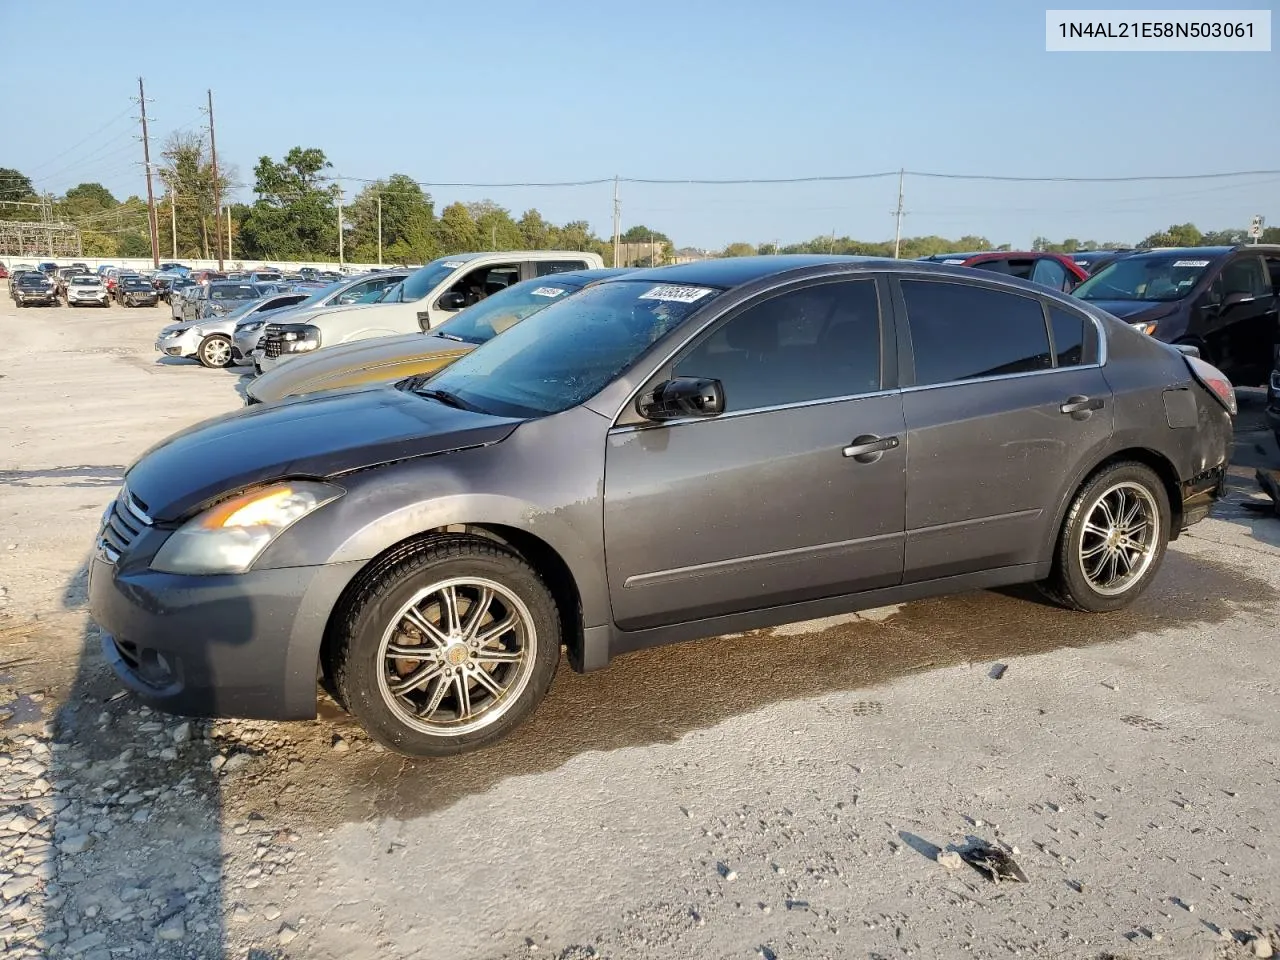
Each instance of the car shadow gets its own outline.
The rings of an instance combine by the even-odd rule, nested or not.
[[[413,817],[440,810],[509,778],[550,771],[583,754],[669,742],[781,701],[813,700],[815,722],[858,723],[857,717],[880,714],[883,705],[870,701],[837,706],[822,704],[824,695],[883,684],[915,673],[964,664],[985,664],[1062,648],[1114,643],[1179,625],[1221,623],[1241,611],[1268,611],[1275,595],[1269,584],[1199,557],[1172,551],[1151,589],[1128,610],[1093,616],[1062,610],[1022,592],[978,592],[915,602],[898,608],[651,649],[616,658],[608,669],[583,675],[563,666],[539,712],[509,737],[485,751],[415,763],[372,746],[352,720],[326,698],[317,721],[289,726],[299,748],[263,757],[256,776],[235,799],[247,809],[288,811],[288,816],[359,821],[372,816]],[[338,739],[354,747],[336,764],[327,748]],[[333,785],[320,796],[301,788],[320,779]]]
[[[47,786],[49,851],[43,867],[42,931],[27,944],[41,949],[40,955],[115,956],[125,949],[133,956],[169,955],[201,957],[226,955],[222,850],[229,831],[224,830],[216,746],[208,736],[208,723],[154,713],[121,688],[103,657],[101,632],[89,621],[82,630],[80,654],[68,692],[47,723],[48,748],[42,780]],[[87,612],[87,563],[82,563],[63,589],[63,611],[69,615]],[[252,636],[252,626],[245,624],[244,636]]]
[[[58,487],[88,488],[105,487],[119,487],[125,467],[121,465],[85,465],[52,468],[39,470],[0,470],[0,486],[27,487],[47,486],[48,484],[37,482],[42,480],[57,481]]]

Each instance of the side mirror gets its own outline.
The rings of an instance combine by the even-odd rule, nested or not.
[[[1254,298],[1242,291],[1232,291],[1222,299],[1221,306],[1225,308],[1244,302],[1250,301]]]
[[[1201,354],[1199,348],[1192,344],[1179,343],[1173,345],[1180,353],[1186,356],[1196,358],[1200,358]]]
[[[458,292],[448,292],[441,297],[437,304],[439,309],[456,311],[463,309],[466,305],[466,295]]]
[[[637,397],[636,410],[644,418],[655,421],[662,421],[690,417],[711,417],[723,413],[725,404],[722,384],[719,380],[693,377],[680,377],[658,383],[650,392]]]

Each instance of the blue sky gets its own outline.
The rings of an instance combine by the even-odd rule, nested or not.
[[[906,169],[1027,176],[1131,176],[1280,168],[1280,54],[1051,54],[1044,51],[1044,5],[1012,0],[979,3],[723,2],[649,2],[624,6],[495,1],[483,5],[395,2],[223,3],[220,21],[194,17],[187,31],[173,3],[131,2],[105,18],[102,3],[58,3],[58,22],[95,24],[107,33],[97,52],[54,66],[60,30],[36,4],[5,3],[0,82],[25,108],[8,112],[0,142],[0,166],[16,167],[53,192],[98,179],[119,196],[144,193],[133,103],[139,72],[146,80],[154,144],[175,128],[199,128],[206,88],[214,91],[219,156],[249,182],[258,156],[280,157],[293,145],[321,147],[342,176],[373,178],[400,171],[422,181],[557,181],[600,178],[776,178]],[[1081,185],[907,180],[904,234],[980,235],[1021,247],[1037,235],[1133,241],[1174,221],[1193,221],[1203,229],[1244,226],[1254,212],[1280,224],[1280,175],[1249,180]],[[730,186],[622,185],[623,227],[640,222],[665,231],[680,245],[717,247],[731,241],[800,240],[831,232],[870,240],[892,237],[897,184],[893,178],[849,183]],[[518,212],[535,205],[550,220],[587,219],[602,236],[610,231],[612,185],[571,188],[430,189],[438,204],[488,197]],[[1261,7],[1264,3],[1201,3],[1162,7]],[[38,32],[50,43],[14,42]]]

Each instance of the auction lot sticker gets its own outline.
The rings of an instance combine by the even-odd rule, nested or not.
[[[710,288],[704,288],[682,285],[668,285],[655,286],[637,298],[642,300],[649,299],[687,303],[692,303],[713,292]]]

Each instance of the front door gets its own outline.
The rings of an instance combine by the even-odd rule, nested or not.
[[[1249,386],[1264,384],[1271,368],[1277,321],[1276,299],[1264,260],[1255,253],[1239,253],[1225,265],[1219,278],[1214,283],[1215,292],[1220,296],[1215,332],[1209,339],[1210,359],[1238,384]]]
[[[914,383],[902,391],[909,453],[906,508],[905,583],[1039,562],[1049,556],[1056,538],[1055,519],[1064,492],[1086,463],[1094,462],[1112,435],[1112,395],[1098,363],[1099,336],[1091,318],[1055,305],[1046,310],[1039,299],[973,284],[920,279],[899,283],[910,336]]]
[[[905,445],[900,394],[884,389],[880,300],[887,289],[873,279],[841,279],[776,292],[735,311],[687,346],[659,376],[715,377],[723,383],[726,407],[722,415],[656,424],[621,421],[608,436],[604,498],[606,564],[615,623],[622,629],[638,629],[896,585],[902,573]],[[881,452],[860,453],[861,446],[883,440]]]

